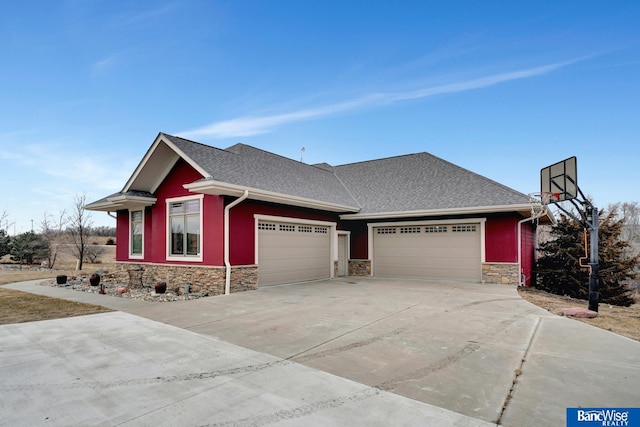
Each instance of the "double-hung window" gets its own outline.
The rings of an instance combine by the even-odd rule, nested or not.
[[[138,210],[129,212],[130,228],[130,258],[143,258],[143,232],[144,210]]]
[[[169,233],[168,252],[169,258],[197,258],[201,259],[201,205],[202,199],[172,200],[168,201],[168,223]]]

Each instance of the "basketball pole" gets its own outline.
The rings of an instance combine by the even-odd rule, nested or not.
[[[598,288],[599,286],[598,274],[599,268],[599,253],[598,228],[599,224],[598,213],[598,208],[589,204],[587,207],[587,215],[591,217],[591,221],[587,223],[590,229],[590,256],[589,295],[589,302],[588,309],[593,311],[598,312],[599,296]]]
[[[598,229],[599,225],[598,208],[592,205],[590,201],[584,195],[575,182],[574,183],[577,192],[582,198],[583,209],[572,199],[567,201],[571,202],[583,219],[578,218],[571,212],[562,207],[557,201],[553,202],[560,210],[570,217],[579,222],[590,231],[590,238],[589,281],[588,286],[589,290],[588,301],[588,309],[592,311],[598,312],[599,308],[599,250]]]

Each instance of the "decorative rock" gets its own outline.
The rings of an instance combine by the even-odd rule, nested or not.
[[[576,308],[566,308],[561,310],[562,315],[574,317],[579,318],[594,318],[598,316],[598,313],[594,311],[583,308],[579,308],[575,307]]]
[[[125,287],[117,287],[116,290],[117,293],[121,295],[126,293],[129,292],[129,289]]]

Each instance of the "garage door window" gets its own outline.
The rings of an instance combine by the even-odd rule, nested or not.
[[[446,233],[448,229],[448,227],[446,226],[428,226],[426,227],[425,228],[425,233]]]
[[[390,228],[386,227],[388,228],[377,228],[376,230],[377,234],[396,234],[396,228]]]
[[[475,232],[476,230],[476,225],[455,225],[457,226],[452,226],[452,232]]]
[[[421,231],[421,227],[401,227],[400,229],[400,233],[403,234],[413,234],[420,233]]]

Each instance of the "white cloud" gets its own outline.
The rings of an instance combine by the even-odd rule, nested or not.
[[[273,131],[277,126],[298,121],[311,120],[334,115],[345,112],[378,107],[404,101],[425,98],[441,94],[460,92],[488,87],[510,81],[528,78],[549,73],[553,71],[586,59],[587,58],[579,58],[573,60],[499,74],[463,81],[435,86],[427,87],[411,91],[390,93],[378,93],[366,95],[352,100],[320,107],[306,109],[280,114],[257,116],[250,116],[216,122],[202,127],[177,133],[181,136],[189,138],[223,138],[249,136],[267,133]]]

